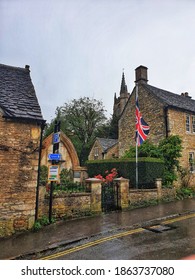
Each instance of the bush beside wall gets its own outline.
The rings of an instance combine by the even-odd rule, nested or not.
[[[116,168],[118,172],[118,177],[123,177],[129,179],[132,186],[135,187],[136,181],[136,164],[135,159],[113,159],[109,160],[101,160],[87,161],[86,163],[89,177],[93,177],[96,175],[100,174],[104,176],[106,170],[111,170],[112,168]],[[158,178],[162,178],[164,169],[164,163],[162,160],[154,158],[140,158],[138,162],[139,184],[139,188],[145,188],[150,187],[155,184],[155,179]]]

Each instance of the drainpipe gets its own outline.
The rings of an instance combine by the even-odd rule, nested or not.
[[[39,187],[40,175],[41,159],[42,144],[43,136],[43,132],[45,125],[46,121],[44,120],[45,121],[41,122],[41,134],[40,138],[39,153],[38,168],[37,180],[36,195],[36,199],[35,214],[35,221],[37,221],[38,217],[39,200]]]
[[[166,139],[169,135],[169,131],[168,120],[168,106],[165,106],[164,109],[165,123],[165,133]]]

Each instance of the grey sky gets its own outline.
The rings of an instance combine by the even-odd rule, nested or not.
[[[195,99],[195,1],[190,0],[65,0],[0,0],[0,63],[21,67],[30,64],[31,75],[44,117],[48,121],[55,116],[55,109],[74,98],[87,96],[102,100],[109,114],[112,114],[114,92],[119,94],[122,72],[124,68],[128,91],[132,91],[135,78],[134,69],[140,65],[147,66],[149,83],[153,85],[179,94],[186,91]]]

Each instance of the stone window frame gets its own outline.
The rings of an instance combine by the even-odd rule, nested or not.
[[[99,157],[99,148],[98,147],[94,147],[94,159],[98,159]]]
[[[191,127],[190,116],[189,114],[186,114],[186,124],[185,122],[186,126],[186,132],[189,133],[191,132],[191,129],[190,125]]]
[[[194,152],[189,152],[189,163],[190,171],[191,173],[195,173],[195,159]]]
[[[195,116],[193,114],[192,119],[192,131],[195,135]]]

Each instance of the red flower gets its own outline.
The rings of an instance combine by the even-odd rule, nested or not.
[[[116,178],[118,174],[116,168],[114,168],[110,171],[112,172],[110,174],[108,170],[105,171],[105,174],[107,174],[104,180],[103,176],[101,174],[94,176],[94,177],[103,181],[104,182],[111,182],[115,179],[113,178]]]

